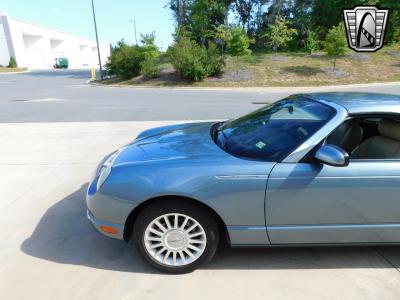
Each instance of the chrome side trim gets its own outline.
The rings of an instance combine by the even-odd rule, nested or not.
[[[330,102],[320,99],[311,99],[320,102],[331,107],[335,109],[337,113],[330,121],[313,135],[306,141],[284,159],[281,163],[296,163],[300,161],[306,154],[326,137],[341,124],[342,124],[348,115],[347,111],[344,107],[332,102]]]
[[[399,228],[400,224],[394,223],[396,224],[347,224],[325,225],[301,225],[295,226],[297,225],[277,226],[267,226],[268,231],[269,230],[278,230],[276,231],[283,230],[306,230],[327,229],[342,229],[363,228]]]
[[[393,175],[371,176],[365,175],[367,176],[318,176],[314,178],[321,179],[400,179],[400,176],[398,175]],[[286,180],[289,178],[285,177],[277,177],[273,178],[270,178],[270,180]],[[305,178],[300,176],[298,177],[291,177],[290,180],[303,179]]]
[[[229,225],[227,226],[228,230],[243,230],[247,231],[256,230],[266,231],[266,226],[252,226],[234,225]]]
[[[269,175],[258,175],[254,174],[256,175],[216,175],[215,178],[219,180],[267,180],[269,177]]]

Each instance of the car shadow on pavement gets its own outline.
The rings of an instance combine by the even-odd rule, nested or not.
[[[139,255],[133,246],[123,241],[106,237],[97,232],[86,218],[85,195],[87,184],[81,186],[81,188],[50,207],[41,219],[31,236],[22,243],[21,250],[28,255],[62,264],[82,265],[93,268],[138,273],[159,273],[147,264]],[[232,249],[224,245],[219,250],[214,260],[202,269],[224,270],[229,269],[235,270],[246,269],[264,270],[291,269],[326,269],[349,268],[388,268],[400,266],[400,257],[397,247],[330,247],[308,248],[258,248],[254,249],[244,248]]]

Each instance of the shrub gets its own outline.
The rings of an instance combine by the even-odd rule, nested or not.
[[[171,47],[170,47],[168,51],[171,61],[171,63],[179,74],[184,77],[195,81],[199,81],[211,75],[213,75],[221,71],[223,66],[223,62],[220,57],[217,48],[213,43],[207,50],[205,46],[200,45],[184,35]]]
[[[129,46],[122,42],[114,48],[107,62],[106,67],[111,74],[115,74],[121,79],[129,79],[135,76],[139,75],[141,67],[141,63],[143,59],[143,54],[139,46]]]
[[[222,55],[221,57],[218,47],[215,43],[210,42],[209,46],[207,50],[207,59],[209,75],[213,75],[221,73],[223,68],[225,64],[223,57]]]
[[[141,35],[141,42],[143,46],[141,46],[142,56],[142,61],[140,65],[141,69],[141,74],[147,77],[151,78],[158,77],[160,73],[160,53],[158,48],[155,44],[155,36],[154,32],[150,34]]]
[[[318,36],[316,32],[310,31],[305,42],[305,48],[307,52],[311,55],[314,52],[319,50],[319,45]]]
[[[160,62],[159,56],[153,57],[155,56],[145,55],[144,59],[141,63],[141,74],[149,78],[154,78],[159,76],[160,75],[160,71],[159,60]]]
[[[8,66],[10,68],[17,68],[17,64],[16,59],[12,56],[11,55]]]

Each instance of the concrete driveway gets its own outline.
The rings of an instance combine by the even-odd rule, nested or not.
[[[82,121],[73,121],[73,117],[63,115],[78,104],[57,108],[60,112],[55,120],[51,113],[54,108],[45,109],[60,102],[29,102],[41,107],[31,110],[19,107],[23,110],[7,116],[1,111],[0,136],[0,299],[204,299],[400,299],[400,247],[391,247],[255,249],[220,249],[215,259],[207,266],[190,274],[173,276],[158,273],[144,262],[129,244],[104,237],[95,231],[86,219],[84,197],[86,186],[98,161],[110,151],[129,142],[141,131],[147,128],[175,122],[172,115],[164,120],[135,120],[107,120],[107,109],[103,114],[87,112],[95,121],[83,118],[84,113],[76,118]],[[82,78],[68,78],[61,76],[52,78],[66,96],[74,89],[74,84],[81,84]],[[251,103],[240,103],[240,98],[228,99],[234,92],[193,91],[197,96],[207,92],[215,98],[222,93],[229,104],[237,102],[236,110],[241,107],[254,108]],[[145,90],[149,98],[161,96],[166,99],[176,92],[182,100],[188,92],[176,90]],[[111,99],[100,100],[111,103],[113,95],[120,96],[120,89],[100,88],[80,86],[76,90],[94,90],[100,95],[104,89]],[[219,104],[204,111],[207,116],[223,117],[231,112],[222,111]],[[204,104],[191,102],[191,111],[207,109]],[[255,96],[257,92],[250,93],[238,92],[242,99]],[[85,100],[78,97],[64,102],[78,101],[85,108]],[[0,94],[0,107],[7,102],[6,95]],[[140,91],[124,89],[126,95],[135,95]],[[117,110],[127,117],[123,104]],[[8,90],[6,94],[16,94],[20,91]],[[97,106],[95,98],[86,100]],[[186,97],[191,101],[191,90]],[[215,115],[210,114],[214,110],[220,113]],[[118,116],[111,111],[112,118]],[[160,116],[168,116],[163,111]],[[6,123],[4,117],[11,118]],[[53,97],[47,94],[42,97]]]

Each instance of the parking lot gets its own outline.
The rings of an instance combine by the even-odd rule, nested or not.
[[[0,260],[0,299],[247,299],[400,299],[400,247],[306,248],[220,249],[215,259],[208,265],[190,274],[172,276],[159,273],[143,262],[131,245],[102,236],[93,229],[87,220],[84,200],[86,187],[98,162],[105,154],[131,141],[141,131],[147,128],[191,120],[221,119],[237,116],[260,106],[253,103],[273,101],[297,90],[258,89],[235,91],[221,90],[167,89],[137,89],[87,86],[85,82],[89,73],[78,71],[55,72],[41,72],[0,76]],[[400,85],[388,85],[340,89],[384,92],[400,94]]]

